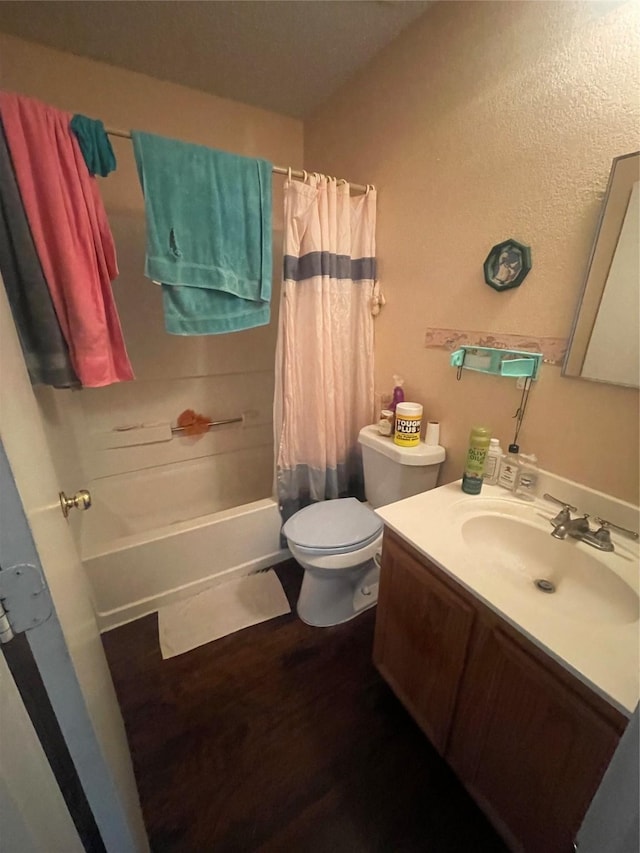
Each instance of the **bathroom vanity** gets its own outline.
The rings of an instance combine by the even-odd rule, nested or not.
[[[638,699],[638,630],[637,545],[615,545],[617,553],[592,558],[585,543],[553,540],[549,523],[558,508],[540,501],[526,505],[496,487],[485,488],[478,498],[463,496],[457,483],[377,510],[386,523],[373,660],[379,671],[512,848],[530,853],[570,853],[578,828]],[[542,571],[557,591],[546,595],[533,584]],[[576,498],[566,481],[552,483],[556,492],[568,491],[567,500]],[[627,524],[634,509],[624,504]],[[598,500],[593,491],[583,500]]]

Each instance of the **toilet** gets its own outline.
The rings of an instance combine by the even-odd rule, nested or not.
[[[366,505],[354,498],[344,498],[313,504],[297,512],[283,525],[283,533],[293,556],[305,571],[297,608],[298,615],[307,625],[326,627],[346,622],[377,603],[383,523],[372,509],[435,488],[440,467],[445,458],[445,449],[440,446],[428,446],[421,442],[417,447],[402,447],[395,445],[392,438],[380,435],[376,424],[362,428],[358,440],[362,449]]]

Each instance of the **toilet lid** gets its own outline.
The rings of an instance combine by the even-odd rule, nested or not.
[[[355,498],[343,498],[314,504],[300,510],[287,521],[283,527],[283,533],[290,542],[303,548],[332,550],[339,548],[348,548],[367,544],[378,536],[382,531],[383,523],[373,511]]]

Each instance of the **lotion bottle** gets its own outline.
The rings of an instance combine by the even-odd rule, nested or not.
[[[491,438],[490,442],[490,446],[487,452],[483,482],[489,485],[496,485],[500,472],[501,461],[504,455],[498,438]]]
[[[508,446],[508,452],[503,458],[500,467],[500,471],[498,479],[498,484],[504,488],[513,491],[516,486],[519,468],[519,447],[516,443]]]
[[[483,427],[474,427],[471,431],[461,488],[465,493],[476,495],[480,493],[482,486],[486,454],[490,444],[491,431]]]

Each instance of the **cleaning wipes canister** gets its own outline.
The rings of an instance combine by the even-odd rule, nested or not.
[[[418,446],[420,439],[421,425],[423,410],[422,404],[407,402],[397,403],[395,414],[395,421],[394,444],[405,447]]]

